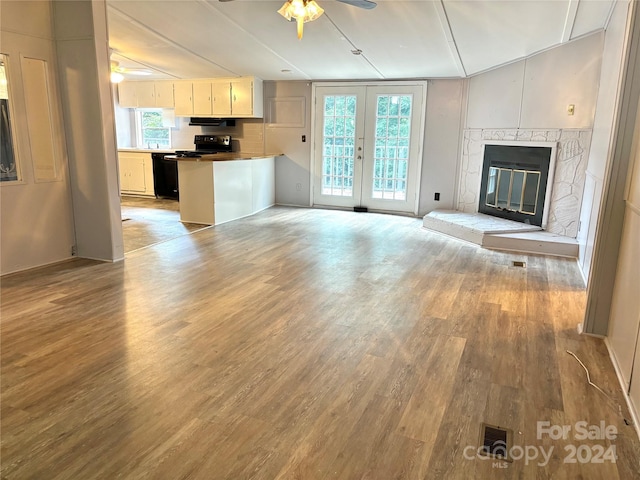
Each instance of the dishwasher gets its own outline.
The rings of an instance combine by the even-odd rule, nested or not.
[[[152,156],[154,191],[156,198],[162,198],[179,199],[178,178],[178,168],[177,161],[165,159],[166,155],[174,155],[170,153],[153,152]]]

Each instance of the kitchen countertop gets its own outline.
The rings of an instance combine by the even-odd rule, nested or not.
[[[206,154],[199,157],[179,157],[175,155],[169,155],[164,158],[168,160],[172,160],[194,162],[206,162],[223,161],[244,160],[261,159],[280,156],[283,153],[255,153],[233,152],[228,153],[224,152],[222,152],[215,154]]]
[[[127,152],[153,153],[164,153],[173,154],[177,150],[181,150],[180,148],[170,149],[172,150],[162,149],[149,149],[130,147],[125,147],[123,148],[118,148],[118,151]],[[189,150],[189,149],[193,150],[193,146],[191,147],[185,148],[182,150]]]

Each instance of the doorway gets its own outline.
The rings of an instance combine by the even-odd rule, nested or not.
[[[318,84],[314,85],[315,110],[314,117],[313,192],[313,205],[344,208],[363,207],[373,210],[417,214],[425,114],[426,82],[390,84]]]
[[[121,208],[124,250],[125,254],[147,247],[183,236],[210,227],[199,224],[180,223],[179,204],[177,200],[146,197],[138,197],[121,195]]]

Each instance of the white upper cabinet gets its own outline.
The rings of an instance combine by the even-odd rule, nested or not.
[[[236,80],[231,81],[231,92],[232,114],[237,115],[254,116],[254,94],[253,96],[254,88],[254,83],[252,78],[243,78]]]
[[[239,77],[237,78],[225,78],[167,81],[145,81],[123,82],[118,85],[119,106],[129,108],[175,108],[175,116],[227,117],[234,118],[263,118],[263,84],[261,79],[254,77]]]
[[[127,108],[135,108],[139,105],[137,104],[136,85],[137,82],[123,82],[118,84],[118,102],[120,107]]]
[[[232,79],[217,79],[212,83],[214,100],[213,109],[214,116],[223,116],[243,118],[262,118],[263,114],[263,93],[262,80],[254,77],[241,77]]]
[[[181,81],[179,82],[175,82],[174,87],[175,109],[175,116],[193,116],[193,99],[192,82],[188,81]]]
[[[193,116],[208,116],[212,115],[212,83],[208,80],[201,81],[193,81]]]
[[[213,114],[217,116],[230,116],[232,112],[231,109],[231,86],[229,81],[224,79],[215,81],[212,83],[213,95]]]
[[[174,99],[174,81],[154,81],[155,97],[155,106],[159,108],[174,108],[175,104]]]
[[[118,85],[119,106],[127,108],[174,108],[174,81],[136,81],[134,82],[123,82]]]

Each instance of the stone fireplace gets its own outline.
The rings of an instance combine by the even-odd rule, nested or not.
[[[544,130],[522,129],[466,129],[464,135],[459,181],[457,210],[466,213],[482,212],[482,208],[492,208],[507,217],[516,211],[524,215],[524,219],[515,219],[524,223],[536,224],[532,217],[532,191],[536,191],[536,200],[543,200],[541,208],[535,201],[535,214],[542,212],[539,225],[549,232],[573,238],[577,237],[581,203],[585,180],[585,173],[592,131],[585,129],[558,129]],[[485,149],[490,145],[520,147],[551,148],[546,189],[532,189],[533,184],[542,180],[543,173],[540,169],[540,177],[536,177],[536,169],[509,158],[493,166],[484,164]],[[485,190],[493,191],[497,195],[480,199],[484,182]],[[483,182],[483,170],[487,176]]]

